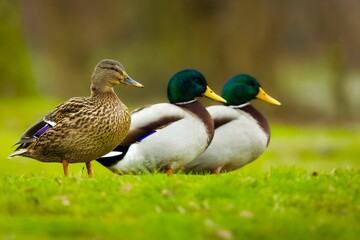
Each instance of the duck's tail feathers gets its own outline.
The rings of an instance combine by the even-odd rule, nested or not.
[[[101,164],[106,167],[110,167],[114,165],[123,159],[127,152],[130,146],[124,146],[120,145],[117,147],[112,151],[97,159],[95,160],[97,161]]]
[[[21,148],[23,149],[18,149],[8,156],[8,158],[12,158],[17,156],[21,156],[23,154],[27,152],[27,149],[25,149]]]

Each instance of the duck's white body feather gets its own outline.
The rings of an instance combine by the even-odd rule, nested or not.
[[[269,138],[269,133],[266,133],[255,118],[249,113],[239,109],[218,105],[220,106],[212,106],[207,108],[215,123],[215,132],[213,140],[205,152],[204,152],[194,160],[187,164],[185,168],[185,172],[208,172],[212,173],[224,171],[231,171],[239,168],[258,158],[265,150],[267,146]],[[216,128],[217,122],[221,122],[222,120],[223,124]]]
[[[175,170],[191,161],[204,151],[209,143],[209,135],[203,121],[194,113],[176,105],[167,103],[160,103],[143,108],[136,111],[132,114],[132,122],[129,137],[139,129],[155,131],[144,138],[131,144],[127,151],[126,155],[114,165],[110,166],[109,169],[118,173],[129,173],[150,172],[159,169],[171,168]]]

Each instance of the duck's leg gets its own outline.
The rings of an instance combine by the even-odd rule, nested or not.
[[[221,173],[222,166],[219,166],[219,167],[215,169],[215,173],[216,175],[220,175]]]
[[[86,165],[87,172],[89,177],[91,177],[93,173],[92,170],[91,162],[87,162],[85,163]]]
[[[172,169],[171,168],[167,168],[166,171],[167,176],[171,176],[172,174]]]
[[[63,159],[65,160],[62,160],[62,163],[65,177],[66,176],[68,176],[68,172],[69,174],[68,169],[68,164],[69,164],[67,160]]]

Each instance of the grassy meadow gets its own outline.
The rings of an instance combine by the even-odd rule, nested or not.
[[[0,108],[3,116],[0,120],[0,159],[1,163],[0,180],[0,239],[180,239],[357,239],[360,233],[360,127],[333,127],[289,125],[272,123],[272,138],[268,150],[258,160],[238,171],[219,175],[185,175],[179,174],[168,177],[163,174],[156,174],[136,176],[117,176],[94,161],[94,178],[88,178],[83,164],[69,165],[70,177],[63,177],[62,165],[54,163],[41,163],[35,160],[23,158],[6,159],[13,150],[12,146],[27,128],[57,105],[61,101],[38,99],[0,100]]]

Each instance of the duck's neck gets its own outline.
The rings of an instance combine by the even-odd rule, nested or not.
[[[189,101],[183,102],[174,103],[177,105],[184,105],[192,103],[198,100],[194,99]]]
[[[114,87],[107,87],[101,86],[103,87],[99,88],[94,85],[92,85],[91,88],[91,97],[94,98],[118,98],[113,88]]]
[[[269,144],[270,136],[270,127],[265,117],[254,107],[249,102],[247,103],[236,106],[228,106],[235,109],[239,109],[251,115],[258,123],[260,127],[261,127],[268,137],[268,142]]]
[[[230,108],[239,109],[240,109],[246,106],[250,105],[250,102],[248,102],[238,105],[229,105]]]
[[[208,143],[210,143],[214,135],[214,122],[210,115],[204,106],[201,104],[195,99],[187,102],[176,103],[177,106],[194,115],[198,118],[203,122],[206,129],[206,131],[208,135]]]
[[[111,91],[103,92],[99,91],[91,92],[90,100],[102,106],[110,106],[118,108],[119,107],[125,109],[125,108],[128,109],[125,106],[114,91],[112,89]]]
[[[115,94],[113,87],[105,86],[104,85],[100,87],[95,84],[92,84],[90,90],[91,88],[91,95],[106,94],[110,93],[111,94]]]

